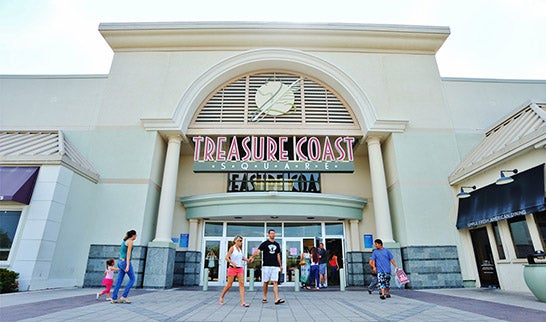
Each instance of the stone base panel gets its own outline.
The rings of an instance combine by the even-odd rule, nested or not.
[[[464,287],[456,246],[409,246],[400,248],[401,253],[402,263],[397,260],[397,264],[403,268],[411,281],[405,287],[414,289],[435,288],[455,288]],[[347,286],[354,286],[363,287],[368,286],[372,279],[371,270],[368,263],[371,256],[371,252],[349,252],[346,254],[347,266]],[[394,281],[395,280],[391,280],[391,287],[396,287]],[[394,254],[398,249],[390,249]]]
[[[148,274],[147,285],[144,285],[144,278],[146,267],[148,253],[157,260],[157,256],[153,255],[158,251],[154,249],[149,252],[147,246],[135,246],[133,250],[131,262],[135,271],[136,279],[134,287],[139,288],[145,287],[162,288],[166,288],[186,286],[198,286],[200,281],[201,256],[201,252],[191,251],[176,251],[174,258],[174,272],[171,284],[170,278],[164,278],[158,277],[162,272],[156,272],[152,264],[152,269],[157,274]],[[102,280],[104,275],[106,259],[113,258],[117,260],[119,256],[119,245],[90,245],[90,247],[83,287],[102,287]],[[165,260],[171,261],[172,256],[160,256]],[[125,278],[122,287],[128,282],[128,278]],[[166,262],[165,267],[170,266]],[[117,272],[114,278],[117,279]]]

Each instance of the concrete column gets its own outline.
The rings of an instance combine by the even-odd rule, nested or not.
[[[180,149],[182,137],[179,135],[170,135],[168,138],[168,144],[162,183],[162,188],[160,198],[157,222],[156,231],[154,242],[165,242],[170,243],[172,232],[174,211],[176,200],[176,189],[178,174],[178,170],[180,155]]]
[[[189,241],[188,250],[190,250],[197,251],[198,241],[198,235],[199,237],[198,230],[198,226],[199,220],[197,219],[190,219],[189,234]]]
[[[360,251],[360,247],[359,240],[360,236],[358,227],[359,221],[360,220],[356,220],[352,219],[354,220],[350,220],[350,230],[351,234],[350,235],[350,239],[351,251]]]
[[[169,288],[173,286],[176,249],[175,244],[171,241],[173,223],[173,219],[176,200],[176,189],[178,174],[178,170],[180,155],[180,148],[182,137],[179,135],[169,135],[163,177],[159,206],[155,239],[148,244],[144,277],[143,286],[147,288]]]
[[[372,193],[374,205],[376,226],[376,236],[386,242],[394,242],[392,228],[390,212],[388,200],[387,188],[382,155],[380,141],[379,137],[369,137],[366,141],[368,144],[368,148],[372,189]]]

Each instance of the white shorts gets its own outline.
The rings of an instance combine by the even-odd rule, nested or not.
[[[270,282],[268,281],[277,282],[278,280],[278,276],[280,271],[280,267],[264,266],[262,268],[262,282]]]

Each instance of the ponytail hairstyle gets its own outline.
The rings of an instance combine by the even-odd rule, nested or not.
[[[106,263],[106,268],[107,270],[109,266],[114,266],[115,262],[115,259],[113,258],[111,258],[107,260]]]
[[[124,238],[123,237],[123,241],[125,241],[129,239],[133,236],[137,234],[135,230],[131,230],[127,231]]]

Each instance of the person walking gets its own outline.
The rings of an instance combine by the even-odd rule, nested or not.
[[[376,239],[374,242],[375,248],[369,261],[369,265],[371,266],[372,270],[372,274],[377,273],[380,291],[380,298],[383,300],[391,297],[390,292],[391,266],[391,262],[395,269],[398,268],[391,252],[387,249],[383,247],[383,243],[381,239]]]
[[[377,272],[373,273],[373,269],[370,265],[370,269],[372,269],[372,274],[371,272],[372,278],[367,288],[368,292],[371,295],[377,288],[378,290],[379,285],[377,276]],[[372,250],[372,255],[375,250],[376,249]]]
[[[104,285],[105,289],[101,292],[96,294],[96,299],[98,300],[102,295],[106,294],[106,298],[107,302],[112,300],[111,295],[111,288],[113,284],[114,280],[113,277],[115,272],[120,270],[116,267],[115,258],[111,258],[106,261],[106,269],[104,272],[104,277],[102,281],[102,285]]]
[[[327,256],[326,249],[324,249],[324,245],[323,243],[319,243],[318,253],[319,257],[319,275],[320,283],[319,287],[322,288],[327,288],[326,270],[328,261]]]
[[[338,271],[339,269],[338,258],[335,252],[333,252],[331,257],[329,261],[330,269],[331,274],[330,279],[331,284],[334,285],[338,284]]]
[[[304,287],[308,289],[310,288],[309,286],[310,266],[311,261],[310,260],[310,256],[308,248],[306,247],[301,255],[300,260],[300,265],[301,271],[300,282],[302,283],[302,287]]]
[[[263,298],[262,303],[267,303],[268,287],[269,281],[273,282],[273,286],[275,301],[275,305],[285,303],[285,300],[279,297],[278,290],[278,282],[279,274],[282,273],[281,249],[279,244],[275,240],[275,229],[269,229],[268,234],[268,239],[260,244],[257,250],[253,254],[250,259],[251,263],[259,252],[263,252],[262,261],[262,271],[263,293]]]
[[[111,303],[126,303],[128,304],[132,302],[128,298],[129,292],[133,285],[135,281],[135,276],[132,264],[131,263],[131,258],[133,247],[134,240],[136,239],[137,235],[136,230],[129,230],[125,235],[121,244],[120,249],[120,257],[117,263],[119,270],[118,277],[114,289]],[[122,283],[126,274],[129,277],[129,281],[126,286],[122,294],[122,297],[118,299],[118,293]]]
[[[224,305],[224,297],[227,292],[231,287],[234,281],[235,277],[237,277],[239,285],[239,290],[240,296],[241,306],[245,307],[249,307],[249,304],[246,303],[245,298],[244,279],[245,281],[243,262],[249,262],[249,259],[243,256],[242,244],[243,242],[243,237],[239,235],[236,235],[233,241],[234,245],[230,247],[227,254],[225,258],[229,264],[228,273],[228,279],[227,283],[222,292],[220,296],[219,303]]]

